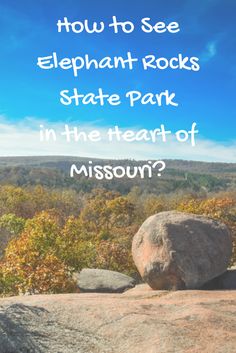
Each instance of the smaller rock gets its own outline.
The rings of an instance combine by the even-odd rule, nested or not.
[[[122,294],[120,294],[124,297],[126,297],[136,299],[140,299],[155,298],[153,297],[159,298],[163,296],[169,294],[169,291],[163,290],[153,290],[149,285],[145,283],[146,284],[138,284],[133,288],[126,291]]]
[[[208,290],[231,290],[236,289],[236,268],[234,268],[227,270],[225,273],[215,278],[204,285],[201,289]]]
[[[106,270],[98,269],[83,269],[78,276],[78,287],[81,292],[85,292],[116,293],[121,293],[129,289],[134,287],[136,283],[134,279],[128,276],[118,272]]]
[[[148,284],[144,283],[142,284],[138,284],[134,287],[126,291],[123,295],[127,296],[130,295],[137,295],[145,293],[151,293],[153,295],[154,291],[155,292]]]

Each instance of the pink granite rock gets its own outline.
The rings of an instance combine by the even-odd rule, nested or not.
[[[227,227],[223,224],[202,216],[173,211],[169,212],[163,212],[150,217],[142,225],[133,240],[132,251],[134,261],[143,279],[154,289],[195,289],[200,288],[203,284],[220,275],[226,271],[229,263],[232,251],[232,239]]]

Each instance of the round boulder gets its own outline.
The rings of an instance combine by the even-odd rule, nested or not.
[[[207,282],[225,272],[229,264],[232,251],[232,239],[228,228],[223,224],[211,219],[202,216],[173,211],[159,213],[148,218],[142,225],[134,237],[132,245],[132,253],[135,264],[141,275],[144,281],[148,283],[153,289],[198,289]]]

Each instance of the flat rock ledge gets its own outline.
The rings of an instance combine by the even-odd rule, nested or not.
[[[234,353],[236,345],[236,291],[219,291],[193,290],[172,292],[166,291],[154,291],[144,284],[120,294],[83,293],[54,295],[41,295],[14,297],[0,299],[0,351],[6,353],[122,353],[126,352],[141,353]]]

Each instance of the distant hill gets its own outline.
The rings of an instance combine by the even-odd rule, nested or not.
[[[101,187],[112,190],[116,190],[124,194],[130,191],[134,186],[138,186],[142,191],[149,193],[169,193],[182,190],[186,190],[195,192],[206,191],[210,192],[230,190],[236,187],[236,163],[213,163],[189,161],[177,160],[165,160],[166,164],[166,168],[161,178],[155,177],[148,179],[142,179],[138,178],[132,179],[125,178],[108,181],[106,180],[101,181],[94,179],[90,179],[80,176],[72,179],[69,175],[70,167],[74,162],[78,166],[82,164],[88,165],[89,159],[101,165],[108,164],[113,166],[120,165],[125,166],[129,165],[133,166],[147,163],[146,161],[122,160],[102,160],[91,158],[56,156],[48,156],[46,157],[0,157],[0,184],[12,184],[20,186],[29,186],[39,184],[52,188],[71,188],[87,192],[94,188]]]

